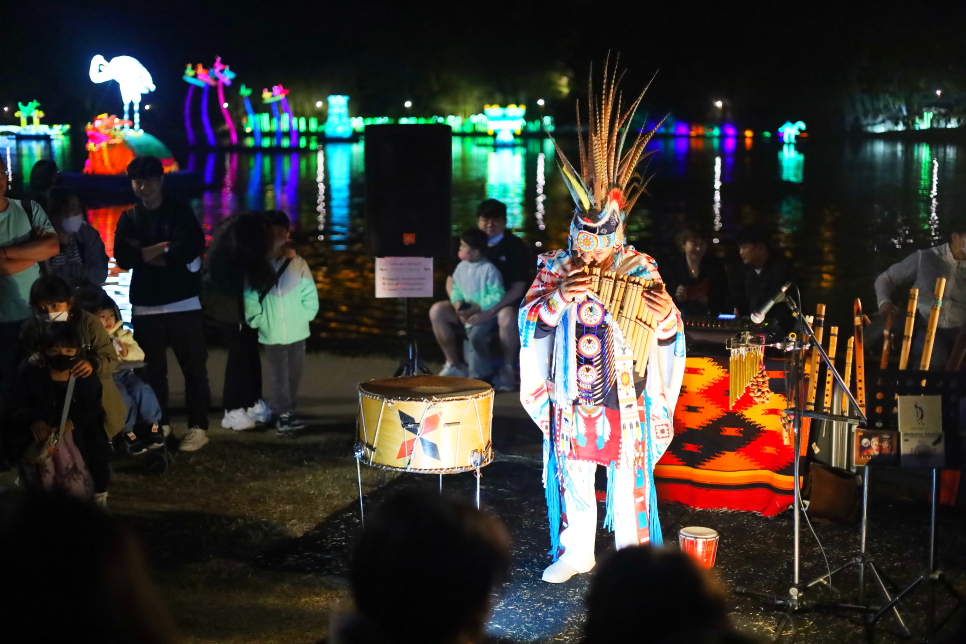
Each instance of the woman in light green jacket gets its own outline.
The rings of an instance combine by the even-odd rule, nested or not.
[[[305,352],[305,341],[310,335],[309,324],[318,313],[319,303],[317,288],[305,260],[286,248],[289,230],[289,219],[281,211],[268,211],[267,215],[271,236],[265,266],[245,267],[247,275],[244,303],[246,324],[258,331],[259,342],[264,346],[273,387],[273,395],[270,405],[277,418],[276,427],[279,434],[291,433],[304,427],[304,423],[294,414],[303,367]]]

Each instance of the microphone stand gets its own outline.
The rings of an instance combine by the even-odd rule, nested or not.
[[[795,408],[792,414],[794,433],[793,461],[794,492],[793,543],[793,577],[791,586],[785,595],[752,590],[744,587],[735,587],[736,593],[765,600],[775,607],[787,609],[789,613],[818,608],[819,604],[815,602],[806,602],[803,598],[804,591],[813,584],[803,586],[801,580],[801,514],[803,510],[800,486],[802,419],[806,417],[847,423],[851,425],[866,425],[867,418],[853,395],[821,345],[815,341],[814,332],[793,298],[786,296],[784,301],[797,319],[798,332],[789,345],[796,354],[792,366],[792,390],[795,396]],[[855,410],[858,418],[806,411],[804,371],[807,348],[814,347]],[[838,607],[866,611],[866,606],[846,604],[834,604]],[[780,638],[784,628],[784,620],[778,633]]]

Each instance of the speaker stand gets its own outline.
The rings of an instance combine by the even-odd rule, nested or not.
[[[402,377],[420,375],[431,375],[431,372],[419,357],[417,344],[412,329],[412,307],[411,298],[403,298],[405,309],[405,336],[407,348],[407,352],[406,357],[402,360],[393,377]]]

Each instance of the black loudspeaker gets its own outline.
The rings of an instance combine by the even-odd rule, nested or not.
[[[368,254],[378,257],[401,256],[447,258],[451,257],[452,128],[444,124],[415,124],[409,125],[383,124],[366,126],[364,133],[366,204],[366,238]]]

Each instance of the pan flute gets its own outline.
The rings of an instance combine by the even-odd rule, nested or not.
[[[587,272],[591,279],[590,289],[604,306],[621,330],[625,343],[633,352],[637,377],[643,377],[653,343],[654,333],[658,323],[653,313],[646,305],[642,296],[647,290],[660,291],[664,289],[664,283],[653,280],[648,280],[589,266]]]

